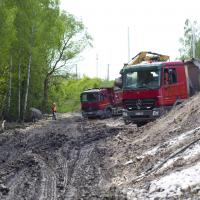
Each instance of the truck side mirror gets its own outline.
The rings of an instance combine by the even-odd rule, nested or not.
[[[122,88],[122,77],[118,77],[120,78],[116,78],[114,82],[114,85],[117,87]]]

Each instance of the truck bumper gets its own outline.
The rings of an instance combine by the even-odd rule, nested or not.
[[[105,114],[104,110],[98,110],[96,111],[84,112],[83,110],[82,115],[84,117],[100,117],[104,115],[105,115]]]
[[[151,121],[158,118],[162,115],[163,115],[165,111],[164,110],[163,108],[155,108],[152,110],[135,110],[131,111],[127,110],[124,109],[122,113],[123,117],[123,118],[125,121],[140,122],[146,122]]]

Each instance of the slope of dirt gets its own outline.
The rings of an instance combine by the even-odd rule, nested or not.
[[[114,154],[109,158],[105,158],[107,164],[107,168],[115,174],[112,178],[112,184],[121,191],[123,191],[127,199],[165,199],[169,198],[174,199],[196,199],[200,198],[200,181],[199,177],[200,173],[200,103],[200,95],[197,95],[177,107],[165,116],[155,122],[150,123],[138,130],[127,128],[127,130],[122,130],[118,135],[116,141],[111,140],[106,143],[108,150]]]
[[[113,199],[183,199],[196,199],[200,198],[200,150],[200,95],[196,95],[191,99],[180,105],[162,118],[143,127],[138,128],[134,125],[124,125],[122,118],[99,120],[85,120],[77,115],[63,115],[56,121],[42,121],[24,129],[14,129],[0,134],[0,199],[6,200],[37,199],[70,199],[74,200],[83,199],[100,199],[104,200]]]

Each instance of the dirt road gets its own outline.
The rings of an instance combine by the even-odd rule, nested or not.
[[[88,199],[103,198],[107,196],[104,183],[109,182],[109,176],[105,177],[102,161],[106,152],[105,148],[101,148],[100,144],[108,138],[118,134],[121,128],[117,127],[109,127],[98,121],[86,121],[76,115],[69,117],[63,117],[55,121],[46,121],[40,122],[25,129],[18,129],[6,132],[0,135],[0,199],[8,199],[12,200],[31,199]]]
[[[98,120],[85,120],[76,115],[71,115],[63,116],[55,121],[48,120],[39,122],[24,129],[15,129],[6,131],[0,135],[0,199],[7,200],[35,199],[46,200],[53,200],[60,199],[75,200],[100,199],[104,200],[147,199],[200,199],[200,193],[200,94],[187,101],[162,118],[138,129],[135,125],[124,125],[122,118]]]

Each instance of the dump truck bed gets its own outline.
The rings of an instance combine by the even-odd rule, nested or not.
[[[200,60],[198,59],[193,59],[189,61],[186,61],[185,64],[185,68],[187,80],[188,93],[190,97],[191,96],[197,92],[199,92],[200,90]]]

